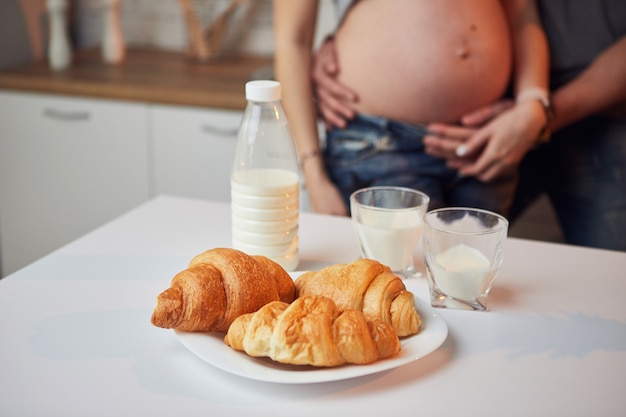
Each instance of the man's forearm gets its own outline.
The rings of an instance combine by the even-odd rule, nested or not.
[[[555,117],[551,124],[551,129],[555,131],[577,121],[598,113],[604,112],[626,101],[626,35],[597,57],[589,67],[576,78],[558,89],[553,94],[553,104],[555,111]]]

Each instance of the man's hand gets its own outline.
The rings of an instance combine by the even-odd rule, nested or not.
[[[515,103],[511,100],[501,100],[463,116],[461,120],[462,126],[434,123],[428,126],[429,133],[424,137],[424,145],[427,153],[431,155],[446,159],[450,167],[458,169],[462,175],[474,176],[483,181],[489,181],[514,168],[533,144],[528,138],[534,138],[537,132],[532,131],[534,126],[526,126],[526,121],[533,117],[541,117],[536,114],[537,108],[526,105],[521,105],[515,108]]]
[[[460,158],[448,160],[448,165],[459,170],[461,175],[478,177],[481,181],[487,182],[514,170],[528,151],[534,144],[545,122],[546,115],[538,101],[527,101],[516,105],[505,111],[471,136],[462,146],[456,149],[457,156],[463,156],[463,153],[476,159],[470,160]]]
[[[438,123],[433,123],[428,126],[428,133],[424,138],[424,143],[427,153],[434,156],[450,160],[468,156],[477,152],[478,148],[469,149],[465,143],[480,128],[505,111],[509,109],[515,104],[513,100],[500,100],[466,115],[461,118],[461,126]]]
[[[341,128],[345,127],[348,120],[352,119],[355,114],[354,110],[350,107],[350,103],[358,101],[357,94],[337,80],[337,76],[340,71],[339,63],[336,54],[334,40],[332,37],[328,37],[320,47],[318,51],[313,57],[311,75],[313,83],[313,87],[318,100],[317,103],[318,111],[322,117],[326,124],[327,128],[334,126]]]
[[[517,104],[508,100],[498,102],[465,116],[461,119],[466,126],[457,126],[441,124],[432,124],[428,126],[429,134],[425,136],[424,141],[426,152],[432,155],[446,159],[450,167],[457,169],[463,175],[474,176],[483,181],[490,181],[514,169],[534,143],[545,121],[543,110],[538,102],[530,101]],[[475,127],[488,121],[482,128]]]
[[[482,126],[502,113],[515,105],[514,101],[510,99],[504,99],[495,102],[489,105],[472,112],[466,115],[461,118],[461,125],[469,127],[477,127]]]

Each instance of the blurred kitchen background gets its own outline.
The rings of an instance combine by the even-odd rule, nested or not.
[[[181,0],[120,0],[121,27],[127,48],[151,48],[173,51],[185,51],[188,44],[188,32]],[[229,16],[229,37],[225,41],[223,47],[225,53],[257,54],[271,56],[273,52],[272,15],[271,0],[249,0],[245,1],[219,0],[188,0],[199,22],[205,29],[232,5],[234,10]],[[49,24],[46,12],[46,0],[1,0],[0,5],[0,68],[22,63],[45,57],[49,34]],[[76,50],[99,46],[102,41],[104,0],[68,0],[68,30],[72,46]],[[336,18],[332,0],[321,0],[317,42],[332,30]]]
[[[273,46],[272,0],[0,0],[0,277],[6,276],[159,194],[229,201],[229,177],[237,130],[245,104],[243,85],[248,79],[272,77]],[[547,199],[542,199],[511,227],[509,236],[560,242],[560,231]],[[65,69],[53,70],[48,65],[50,21],[46,6],[67,3],[66,26],[73,59]],[[100,54],[105,26],[104,14],[115,3],[126,54],[119,62],[104,62]],[[333,29],[337,18],[332,0],[320,0],[316,46]],[[207,33],[211,34],[210,50],[207,56]],[[302,209],[307,209],[305,188]]]

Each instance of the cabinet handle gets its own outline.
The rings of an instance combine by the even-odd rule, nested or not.
[[[77,121],[87,121],[90,117],[90,113],[87,111],[65,111],[54,109],[47,108],[43,110],[43,115],[49,118],[64,121],[68,121],[72,122]]]
[[[200,125],[200,129],[203,133],[211,135],[216,135],[226,137],[236,137],[238,133],[238,128],[224,128],[216,126],[205,124]]]

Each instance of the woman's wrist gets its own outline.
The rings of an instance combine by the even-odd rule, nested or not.
[[[321,159],[322,155],[322,151],[318,148],[319,149],[313,149],[309,151],[302,153],[299,158],[300,166],[301,169],[304,170],[307,163],[315,159]]]
[[[549,142],[551,135],[550,124],[555,115],[554,109],[549,91],[539,88],[530,88],[520,92],[516,98],[516,103],[535,102],[540,104],[545,117],[545,121],[534,143],[538,145]]]
[[[315,155],[303,159],[301,155],[300,160],[300,169],[306,184],[314,184],[326,181],[329,181],[323,156],[321,151],[311,153]]]

